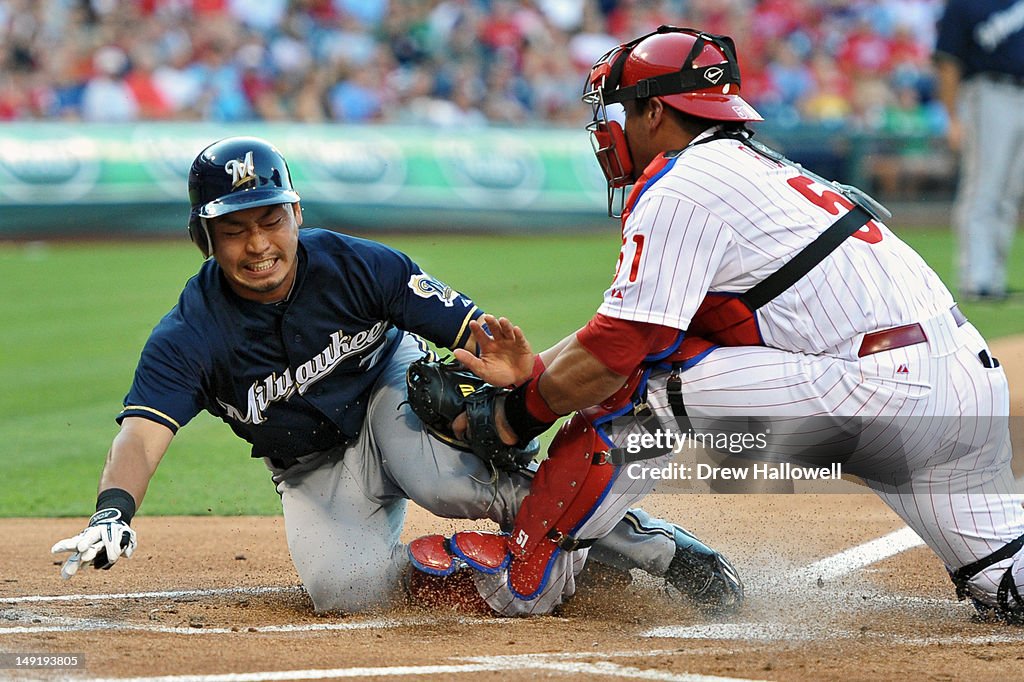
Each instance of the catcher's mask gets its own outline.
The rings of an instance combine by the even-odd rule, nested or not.
[[[189,236],[206,258],[212,256],[213,248],[207,219],[250,208],[286,203],[293,204],[300,201],[299,195],[294,191],[287,163],[281,153],[267,141],[253,137],[233,137],[220,140],[208,146],[196,157],[189,172],[188,187],[191,210],[188,226]]]
[[[711,34],[694,29],[663,25],[655,31],[613,48],[593,65],[587,80],[583,100],[593,107],[593,119],[587,127],[595,154],[608,181],[609,216],[619,217],[625,188],[634,181],[631,156],[622,126],[609,112],[608,107],[628,101],[658,97],[667,105],[692,116],[718,121],[741,122],[764,120],[740,95],[740,71],[733,41],[730,37]],[[614,194],[619,191],[621,195],[619,214],[613,211]]]

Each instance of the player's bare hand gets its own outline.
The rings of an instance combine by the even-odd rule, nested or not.
[[[529,378],[533,370],[534,355],[528,341],[520,328],[514,325],[506,318],[497,318],[491,315],[486,314],[482,316],[483,324],[477,319],[470,322],[472,336],[479,349],[479,356],[462,349],[456,349],[454,353],[457,359],[478,376],[494,386],[505,386],[522,383]]]
[[[494,423],[500,438],[507,445],[515,445],[518,440],[517,436],[509,424],[504,412],[504,399],[502,398],[495,403],[494,410]],[[461,412],[452,423],[451,428],[457,439],[467,442],[471,441],[472,435],[468,428],[469,424],[468,417],[466,412]]]
[[[468,417],[466,413],[462,411],[452,423],[451,427],[457,439],[468,443]]]

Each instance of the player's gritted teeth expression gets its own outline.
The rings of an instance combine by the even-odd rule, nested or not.
[[[278,204],[241,210],[211,220],[214,256],[232,290],[241,297],[260,302],[269,303],[281,300],[287,296],[295,277],[297,262],[298,229],[302,221],[299,204]]]

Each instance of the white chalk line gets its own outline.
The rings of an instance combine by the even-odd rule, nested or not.
[[[386,629],[437,624],[437,618],[379,619],[342,623],[293,624],[266,626],[209,627],[204,625],[186,626],[167,626],[96,619],[47,618],[52,624],[0,627],[0,635],[35,634],[57,632],[134,631],[163,634],[190,635],[207,635],[269,633],[292,633]],[[503,618],[459,618],[454,621],[460,625],[496,625],[507,626],[516,622]]]
[[[46,595],[35,595],[16,597],[0,598],[0,604],[12,604],[40,602],[106,601],[124,599],[179,598],[239,595],[255,595],[286,593],[304,593],[304,588],[300,586],[283,587],[279,586],[257,586],[247,587],[191,590],[181,590],[100,594]]]
[[[881,537],[815,562],[790,574],[783,579],[786,584],[814,582],[839,578],[865,567],[901,553],[905,551],[926,544],[910,527],[905,527]]]
[[[166,626],[145,624],[138,624],[91,619],[70,620],[66,623],[50,625],[0,627],[0,635],[33,634],[56,632],[131,631],[139,631],[162,634],[193,635],[205,635],[243,633],[277,633],[335,631],[348,631],[395,628],[429,624],[436,621],[425,619],[393,620],[388,619],[346,623],[313,624],[247,627]]]
[[[822,641],[826,639],[876,639],[889,643],[911,646],[1010,644],[1024,643],[1024,633],[1011,630],[1006,634],[981,635],[970,637],[958,635],[923,637],[904,637],[887,632],[878,632],[829,629],[827,634],[817,627],[776,623],[717,623],[689,626],[666,626],[652,629],[644,633],[645,637],[702,640],[753,641],[763,642],[782,641]]]
[[[455,659],[466,662],[443,665],[363,667],[194,675],[182,675],[124,678],[75,678],[82,682],[271,682],[287,680],[307,680],[466,674],[532,670],[577,675],[612,677],[618,679],[643,679],[670,682],[767,682],[763,680],[673,672],[619,665],[609,660],[588,661],[579,659],[599,659],[660,657],[679,653],[671,650],[546,654],[531,654],[483,657],[467,657]]]
[[[824,581],[838,579],[878,562],[919,546],[925,546],[923,541],[910,527],[905,527],[875,539],[790,571],[779,571],[776,576],[759,580],[755,579],[746,581],[750,592],[762,591],[790,593],[795,592],[803,593],[809,588],[821,585]]]
[[[888,642],[912,646],[927,646],[940,644],[1024,643],[1024,632],[1010,634],[967,637],[956,635],[941,637],[902,637],[888,633],[866,633],[859,631],[845,631],[829,628],[827,632],[815,627],[772,622],[756,623],[722,623],[687,626],[666,626],[650,629],[640,635],[645,637],[702,640],[763,641],[821,641],[825,639],[843,639],[873,637],[883,637]],[[784,577],[766,582],[764,586],[778,589],[802,591],[822,580],[836,580],[878,562],[924,544],[923,540],[910,528],[905,527],[881,537],[815,562]],[[917,604],[933,606],[958,603],[953,600],[934,599],[915,597],[895,596],[890,598],[899,605]]]
[[[623,678],[628,677],[644,679],[671,680],[686,682],[764,682],[748,678],[735,678],[689,673],[676,673],[660,670],[634,668],[617,665],[608,660],[590,661],[586,659],[643,658],[655,658],[677,655],[681,652],[677,649],[662,650],[587,652],[567,652],[544,654],[528,654],[482,657],[465,657],[467,661],[500,665],[510,664],[509,669],[534,668],[576,674],[600,674]]]

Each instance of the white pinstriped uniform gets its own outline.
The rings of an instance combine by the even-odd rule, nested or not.
[[[986,556],[1024,532],[1024,501],[1012,479],[1008,425],[1009,395],[1004,371],[984,368],[978,356],[986,343],[970,323],[958,327],[949,312],[954,300],[933,270],[885,226],[877,223],[878,242],[852,237],[797,283],[756,312],[765,347],[719,348],[682,375],[684,403],[693,418],[738,415],[787,417],[840,416],[875,418],[872,430],[857,447],[857,474],[883,479],[901,465],[908,469],[905,477],[869,484],[927,543],[952,570]],[[606,315],[686,329],[706,292],[745,292],[778,268],[837,219],[786,181],[799,175],[796,169],[759,157],[735,140],[717,140],[686,150],[672,169],[642,196],[625,226],[623,264],[599,311]],[[920,322],[929,342],[857,357],[865,333]],[[977,597],[990,604],[1008,560],[995,564],[972,582]],[[652,377],[650,401],[666,410],[663,375]],[[642,236],[644,245],[633,282],[629,278],[635,235]],[[1014,569],[1018,585],[1024,585],[1024,557],[1018,555]],[[827,187],[810,185],[819,196]]]
[[[772,423],[778,432],[805,417],[873,417],[850,461],[854,474],[879,479],[868,484],[954,570],[995,551],[1024,532],[1024,495],[1019,494],[1010,469],[1007,383],[1002,369],[985,369],[978,356],[986,343],[970,323],[958,327],[949,311],[954,299],[932,269],[882,223],[861,229],[861,238],[850,238],[795,285],[757,311],[757,321],[765,347],[720,347],[682,374],[684,403],[696,427],[704,417],[752,416],[796,418]],[[686,329],[707,292],[745,292],[769,275],[831,225],[847,209],[837,208],[834,216],[786,181],[801,175],[798,170],[761,157],[736,140],[721,139],[684,150],[670,171],[648,186],[625,223],[620,264],[599,312],[607,316]],[[651,486],[621,474],[599,509],[577,534],[578,538],[601,537]],[[865,333],[920,322],[929,342],[857,357]],[[530,604],[513,605],[494,577],[479,576],[480,585],[492,587],[490,605],[508,610],[538,610],[574,585],[563,564],[554,569],[546,592]],[[992,566],[970,582],[972,596],[993,604],[995,588],[1010,560]],[[658,415],[670,415],[663,372],[651,376],[648,400]],[[1024,558],[1020,552],[1014,569],[1017,585],[1024,585]],[[646,462],[649,467],[663,467],[667,457]],[[815,196],[828,188],[811,184]]]
[[[686,329],[706,292],[745,292],[776,270],[839,217],[813,204],[785,181],[797,175],[797,170],[760,157],[736,140],[718,140],[685,150],[672,170],[645,192],[625,225],[623,264],[599,311],[609,316]],[[797,352],[822,353],[850,358],[856,357],[862,333],[921,321],[949,310],[953,303],[952,295],[920,257],[881,224],[882,242],[876,246],[857,238],[848,239],[833,255],[760,311],[758,321],[766,346]],[[645,240],[635,281],[629,282],[638,237]],[[811,185],[818,194],[827,188]]]

